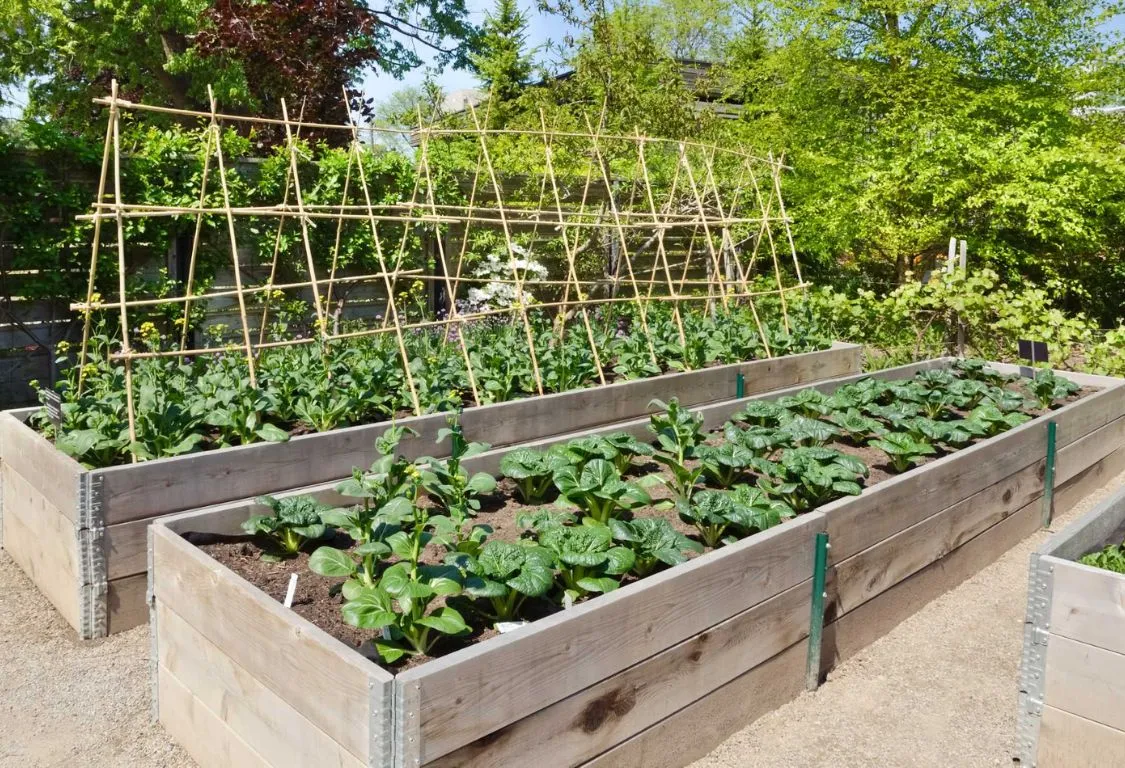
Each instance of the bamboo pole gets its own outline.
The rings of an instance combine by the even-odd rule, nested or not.
[[[103,148],[102,165],[98,185],[97,200],[99,204],[104,200],[109,164],[109,157],[114,127],[114,121],[112,111],[107,121],[107,128]],[[88,306],[93,301],[101,234],[101,218],[94,222],[93,238],[91,250],[91,257],[86,296]],[[89,334],[91,323],[91,314],[88,310],[84,316],[82,342],[78,363],[79,367],[77,387],[77,394],[81,395],[83,389],[85,368],[88,352]],[[114,94],[116,90],[116,80],[112,86]]]
[[[541,396],[544,392],[534,342],[534,336],[526,310],[522,285],[518,271],[515,265],[513,243],[504,213],[501,190],[490,155],[484,133],[480,133],[481,153],[486,165],[497,199],[502,204],[499,208],[502,228],[508,252],[509,263],[516,283],[517,305],[525,330],[536,388]],[[468,105],[475,125],[480,128],[475,108],[470,101]]]
[[[437,241],[437,249],[449,304],[449,319],[458,319],[458,310],[456,304],[456,295],[449,277],[448,265],[446,261],[443,238],[436,223],[434,229],[434,235]],[[459,323],[457,331],[458,342],[466,368],[472,394],[477,405],[483,404],[478,390],[476,378],[464,334],[464,323]],[[434,203],[433,181],[428,159],[428,136],[423,136],[420,149],[420,165],[424,168],[426,183],[426,196],[431,205]],[[422,127],[422,115],[419,107],[418,112],[419,127]]]
[[[583,299],[577,276],[574,251],[571,246],[561,211],[560,195],[554,168],[552,144],[547,134],[544,110],[540,108],[539,112],[544,131],[544,149],[546,176],[550,181],[556,205],[559,211],[559,228],[568,264],[568,278],[564,297],[562,313],[564,320],[560,335],[565,334],[565,321],[571,280],[573,280],[579,300]],[[588,342],[598,375],[600,383],[604,385],[606,381],[604,370],[586,307],[582,306],[580,311]]]
[[[198,252],[202,232],[203,214],[199,213],[196,218],[189,261],[189,268],[185,288],[183,323],[181,331],[180,350],[186,349],[190,322],[191,303]],[[199,204],[201,209],[205,206],[208,177],[211,163],[212,141],[216,138],[213,125],[208,125],[201,182]]]
[[[227,219],[232,259],[240,317],[242,326],[245,354],[247,359],[249,379],[251,387],[256,388],[257,384],[253,350],[250,338],[249,327],[241,279],[241,270],[239,262],[238,247],[233,216],[228,215]],[[225,206],[230,207],[229,187],[227,182],[220,130],[217,121],[212,117],[212,126],[215,133],[218,167]],[[208,95],[213,117],[216,111],[216,103],[211,86],[208,84]]]
[[[122,352],[128,355],[131,351],[127,310],[123,302],[126,297],[126,267],[124,221],[118,216],[117,223],[117,237],[119,294],[122,302],[119,308],[122,338]],[[111,98],[110,119],[112,126],[114,153],[114,200],[119,206],[123,198],[121,182],[120,114],[116,106],[118,87],[116,79],[111,82]],[[128,416],[128,431],[131,445],[137,441],[135,408],[133,393],[133,380],[131,359],[125,358],[125,373],[126,401]],[[131,462],[135,463],[137,458],[135,453],[130,452]]]
[[[384,275],[385,288],[388,293],[388,302],[389,312],[393,317],[396,340],[403,366],[404,374],[409,390],[413,407],[416,415],[422,415],[422,410],[411,371],[409,355],[406,350],[401,325],[398,318],[397,308],[393,300],[393,292],[391,279],[388,274],[375,219],[371,218],[369,223],[380,269]],[[365,201],[370,205],[370,196],[362,159],[362,146],[360,142],[358,130],[354,130],[352,135],[351,152],[355,154],[358,176]],[[332,334],[328,339],[345,338],[339,334]],[[346,89],[344,94],[345,104],[347,101]]]
[[[290,125],[285,99],[281,99],[281,106],[285,124],[285,131],[289,152],[294,194],[297,204],[308,273],[310,279],[319,331],[322,338],[327,334],[326,321],[316,278],[316,271],[308,231],[308,225],[304,205],[299,174],[299,167],[297,157],[297,148]]]
[[[268,318],[270,294],[274,289],[273,282],[276,276],[282,237],[287,217],[283,215],[279,218],[278,228],[276,233],[270,270],[266,285],[266,296],[259,328],[259,346],[265,341],[265,336],[268,324]],[[291,165],[287,164],[282,204],[283,208],[288,209],[288,203],[293,170]],[[302,99],[301,110],[299,116],[302,120],[307,99]],[[300,128],[297,128],[297,137],[300,138]]]

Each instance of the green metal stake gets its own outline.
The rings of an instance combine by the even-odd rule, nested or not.
[[[815,553],[808,652],[807,660],[806,689],[812,692],[819,687],[822,638],[824,619],[824,606],[827,595],[825,590],[827,565],[827,557],[829,546],[829,536],[827,532],[817,532],[815,539]]]
[[[736,376],[736,398],[740,399],[744,397],[745,387],[745,379],[743,373],[739,372]]]
[[[1049,528],[1053,515],[1053,501],[1055,481],[1056,451],[1056,424],[1053,420],[1047,423],[1047,437],[1046,458],[1044,478],[1044,489],[1042,499],[1042,528]]]

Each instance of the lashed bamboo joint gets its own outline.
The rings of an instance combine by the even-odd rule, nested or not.
[[[295,120],[284,103],[280,119],[224,114],[212,95],[208,111],[200,112],[122,101],[114,85],[109,98],[95,101],[108,106],[109,119],[97,198],[87,216],[94,228],[87,296],[70,307],[85,315],[81,363],[87,358],[92,313],[109,310],[119,316],[122,339],[112,358],[124,361],[131,434],[136,424],[132,400],[132,362],[141,358],[237,353],[245,356],[251,386],[256,385],[256,360],[263,350],[393,333],[414,412],[422,410],[403,333],[433,329],[444,343],[457,342],[474,402],[483,403],[464,328],[472,323],[507,319],[522,327],[536,391],[546,392],[539,361],[547,346],[562,342],[569,322],[584,336],[600,383],[607,383],[607,361],[599,354],[597,307],[628,309],[637,322],[632,331],[658,366],[650,319],[652,307],[669,305],[681,346],[689,344],[681,307],[700,302],[717,318],[739,305],[748,307],[766,356],[774,354],[756,300],[771,296],[785,330],[789,330],[789,292],[805,288],[781,194],[782,160],[700,142],[606,132],[604,106],[595,126],[589,115],[580,118],[587,131],[552,130],[542,112],[537,131],[489,127],[489,112],[470,105],[461,115],[424,117],[419,109],[417,126],[401,130],[306,122],[303,103]],[[123,112],[155,112],[198,121],[205,137],[200,182],[182,196],[195,204],[164,205],[124,199],[120,121]],[[193,220],[189,263],[180,295],[137,296],[126,293],[128,221],[178,217]],[[283,143],[285,178],[277,200],[242,206],[232,201],[233,164],[222,148],[227,126],[269,128]],[[339,201],[310,200],[303,128],[331,135],[348,146]],[[407,199],[387,199],[371,174],[376,140],[395,137],[413,162],[413,189]],[[237,343],[217,346],[194,344],[189,331],[192,308],[232,299],[239,318]],[[182,317],[179,343],[172,349],[137,348],[130,340],[129,311],[161,307]],[[314,334],[268,339],[271,313],[287,290],[311,294]],[[229,250],[234,287],[196,286],[205,226],[213,219]],[[102,299],[95,291],[103,220],[116,223],[117,295]],[[339,328],[344,296],[357,285],[375,291],[384,309],[374,320]],[[261,282],[242,263],[243,226],[269,228],[268,278]],[[347,234],[361,232],[377,271],[353,275],[341,250]],[[408,307],[401,284],[408,279],[433,293],[433,306],[420,313],[416,297]],[[537,340],[531,313],[552,317],[551,341]],[[479,286],[503,289],[493,303],[467,300]],[[330,226],[329,247],[317,241],[312,230]],[[502,269],[483,275],[479,266],[486,260]],[[294,224],[298,235],[284,235],[288,224]]]

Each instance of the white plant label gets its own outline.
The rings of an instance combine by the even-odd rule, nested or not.
[[[515,630],[528,624],[529,622],[525,620],[518,621],[498,622],[494,625],[498,632],[502,634]]]
[[[295,573],[291,575],[287,591],[283,605],[287,608],[291,608],[295,596],[295,592],[298,579],[298,574]]]

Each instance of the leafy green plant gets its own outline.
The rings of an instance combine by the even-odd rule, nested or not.
[[[517,618],[520,609],[526,599],[546,596],[553,586],[555,579],[552,553],[540,547],[494,540],[486,542],[477,555],[457,554],[451,560],[468,574],[464,584],[464,593],[469,596],[490,601],[492,611],[485,615],[495,621],[511,621]]]
[[[814,388],[807,388],[794,395],[781,397],[776,401],[777,405],[792,413],[814,419],[828,412],[831,408],[825,403],[829,399],[824,394]]]
[[[691,500],[677,503],[677,511],[682,521],[692,525],[697,529],[704,544],[713,548],[723,543],[729,543],[757,531],[765,530],[794,515],[792,508],[757,488],[741,485],[730,491],[701,491],[693,496]]]
[[[903,433],[892,433],[870,442],[871,447],[877,448],[885,453],[896,472],[905,472],[912,466],[920,461],[924,456],[931,455],[937,452],[930,443],[920,440],[909,434]]]
[[[538,504],[543,502],[553,485],[554,473],[569,464],[565,455],[555,451],[544,452],[526,448],[521,448],[505,454],[500,463],[500,473],[516,482],[517,492],[524,504]]]
[[[649,405],[658,409],[650,418],[649,429],[656,434],[659,448],[654,455],[654,459],[665,466],[671,475],[671,479],[664,481],[680,500],[689,499],[702,473],[702,469],[687,467],[687,461],[696,458],[697,448],[704,442],[705,436],[702,432],[703,416],[680,407],[678,400],[672,399],[668,404],[655,398]]]
[[[820,420],[797,415],[792,417],[783,423],[780,431],[786,441],[796,446],[823,446],[842,434],[840,429],[833,425]]]
[[[632,573],[642,578],[651,574],[661,565],[671,566],[686,562],[690,553],[700,554],[704,548],[697,542],[680,533],[664,518],[639,518],[631,521],[612,520],[610,526],[614,539],[633,551],[634,557]]]
[[[986,436],[991,437],[1013,428],[1030,420],[1032,416],[1019,412],[1004,412],[991,402],[985,402],[969,413],[968,420],[972,421],[984,428]]]
[[[1063,400],[1079,391],[1081,387],[1067,378],[1059,376],[1049,369],[1045,369],[1037,372],[1027,385],[1041,409],[1049,409],[1056,401]]]
[[[724,427],[723,433],[726,441],[737,444],[759,456],[764,456],[781,447],[788,447],[792,445],[788,434],[776,428],[753,426],[742,429],[729,421]]]
[[[1000,387],[991,387],[985,397],[985,404],[990,404],[994,406],[1005,414],[1018,412],[1026,407],[1026,402],[1023,395],[1014,391]]]
[[[247,533],[264,538],[268,544],[261,556],[263,560],[275,560],[296,555],[307,542],[319,539],[326,535],[328,528],[321,520],[321,514],[329,508],[309,496],[303,495],[278,499],[271,496],[257,497],[256,503],[268,507],[273,514],[252,516],[242,524],[242,529]]]
[[[579,509],[586,517],[603,524],[623,512],[651,504],[651,497],[637,484],[624,481],[612,463],[603,459],[592,459],[583,466],[569,465],[557,470],[554,475],[554,483],[562,498]]]
[[[487,450],[490,446],[485,443],[466,441],[460,425],[455,418],[449,417],[449,428],[439,430],[437,437],[438,443],[447,438],[450,442],[450,457],[443,460],[425,457],[416,462],[421,466],[421,484],[426,493],[444,510],[445,515],[430,516],[429,522],[441,543],[452,551],[466,548],[470,551],[478,549],[487,530],[480,526],[466,532],[465,526],[478,512],[481,504],[480,497],[495,490],[497,480],[486,472],[477,472],[470,476],[462,467],[462,462]]]
[[[1084,555],[1078,560],[1081,564],[1118,573],[1125,574],[1125,541],[1121,544],[1109,545],[1102,550]]]
[[[852,408],[844,412],[834,412],[827,417],[849,437],[858,442],[862,442],[872,435],[880,435],[886,432],[885,427],[875,419],[864,415],[857,408]]]
[[[757,454],[737,442],[727,441],[717,446],[701,445],[697,447],[696,452],[703,474],[709,482],[721,488],[727,488],[734,484],[743,471],[750,467]]]
[[[633,551],[627,547],[614,545],[612,531],[608,526],[596,523],[574,526],[549,523],[535,529],[537,544],[550,553],[563,584],[564,593],[571,601],[596,593],[610,592],[618,588],[622,576],[633,568],[635,557]]]
[[[762,473],[758,481],[758,487],[769,496],[783,501],[796,512],[802,512],[825,503],[842,495],[858,495],[862,490],[859,480],[867,476],[869,471],[866,465],[857,458],[833,449],[820,447],[802,447],[784,450],[777,462],[758,460],[756,467]]]
[[[362,585],[356,582],[346,582],[343,591],[345,599],[341,609],[344,620],[352,626],[382,632],[373,642],[377,651],[385,663],[394,663],[404,656],[429,654],[436,643],[444,637],[467,634],[470,628],[458,611],[447,604],[431,612],[427,610],[435,598],[461,594],[460,572],[454,566],[417,566],[407,562],[399,562],[386,569],[375,586]]]
[[[762,427],[777,426],[786,410],[780,405],[772,402],[761,400],[752,400],[740,411],[731,416],[731,420],[737,423],[742,422]]]
[[[951,397],[954,405],[959,408],[968,409],[975,408],[989,392],[990,386],[984,382],[973,379],[957,379],[947,387],[947,391]]]

